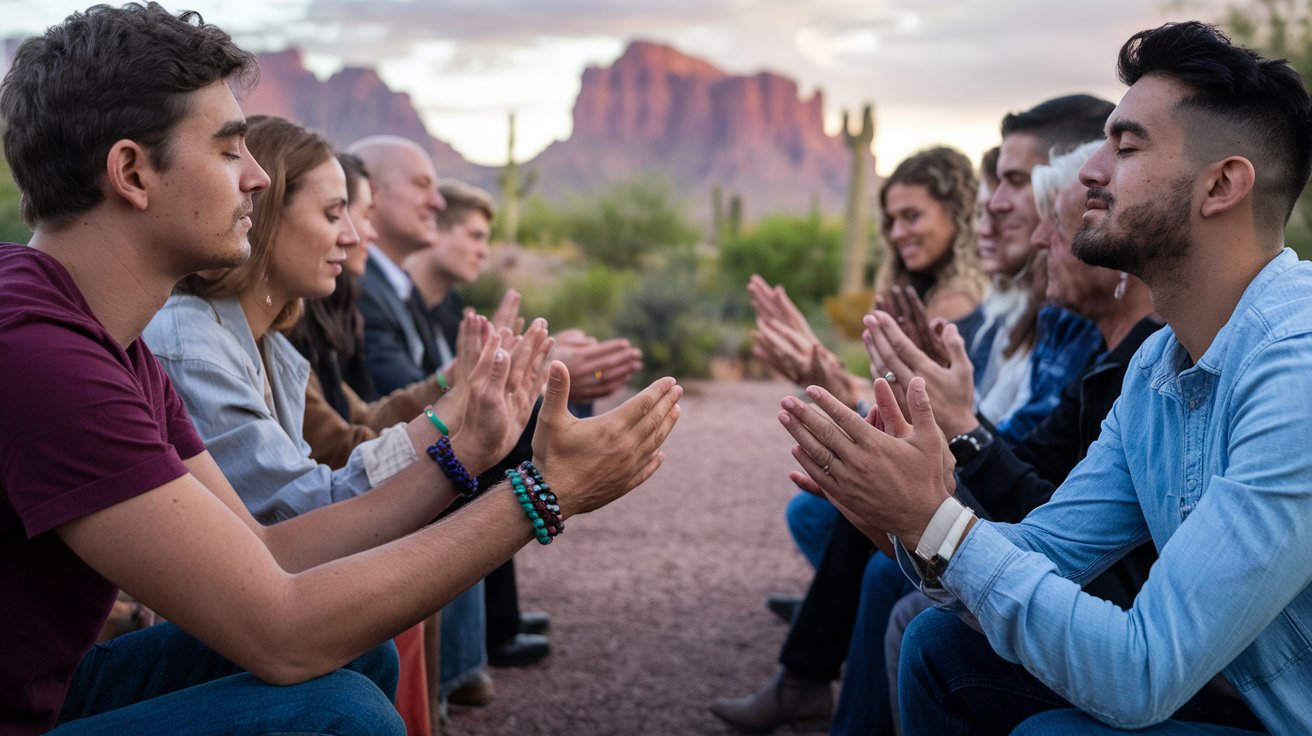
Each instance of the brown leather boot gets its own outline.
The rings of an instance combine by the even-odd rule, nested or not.
[[[755,693],[736,698],[718,698],[709,706],[712,713],[727,723],[741,730],[754,733],[767,733],[783,725],[790,725],[802,731],[828,731],[833,709],[832,689],[829,682],[798,677],[781,667],[778,673]]]

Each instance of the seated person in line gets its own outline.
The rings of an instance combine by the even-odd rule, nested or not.
[[[431,247],[438,238],[437,217],[447,206],[438,187],[438,176],[430,153],[416,142],[396,136],[370,136],[351,145],[350,151],[361,159],[369,172],[374,200],[373,218],[376,240],[366,244],[368,251],[358,305],[364,320],[364,350],[370,384],[354,387],[363,397],[371,390],[391,391],[434,374],[455,359],[456,346],[428,322],[426,301],[402,266],[407,257]],[[442,628],[446,655],[442,659],[451,675],[447,684],[457,686],[456,680],[477,677],[484,660],[496,666],[524,666],[549,655],[549,639],[542,633],[550,619],[544,614],[521,614],[512,559],[488,574],[483,582],[485,620],[480,632],[453,626],[450,616]],[[505,469],[526,459],[530,436],[522,436],[513,450],[484,471],[491,474],[479,484],[496,483]],[[506,634],[488,642],[489,631]]]
[[[877,275],[876,302],[885,302],[905,288],[923,297],[932,316],[957,320],[976,309],[988,288],[987,277],[979,268],[972,214],[978,190],[972,167],[966,156],[946,146],[920,151],[902,161],[884,182],[879,195],[884,214],[880,229],[890,247]],[[757,315],[757,329],[753,334],[753,354],[799,386],[824,385],[854,408],[859,403],[865,380],[850,374],[840,358],[820,342],[804,316],[791,301],[781,285],[772,286],[755,274],[746,287]],[[817,566],[838,514],[830,505],[805,493],[796,495],[786,512],[790,532],[808,561]],[[783,602],[771,597],[769,603],[773,608]]]
[[[633,400],[596,419],[578,420],[567,413],[568,373],[553,363],[534,445],[536,464],[553,491],[536,486],[531,467],[522,492],[508,481],[437,524],[428,523],[458,495],[439,463],[413,463],[371,492],[265,527],[253,517],[200,441],[182,402],[139,335],[180,279],[199,270],[235,267],[247,259],[252,198],[271,184],[244,145],[246,123],[233,93],[253,71],[254,58],[193,12],[176,16],[154,3],[80,12],[20,45],[0,90],[5,150],[34,233],[30,245],[0,245],[0,378],[6,410],[0,414],[0,570],[10,620],[0,636],[0,729],[8,733],[270,733],[402,734],[390,697],[396,680],[396,653],[387,640],[427,617],[535,537],[548,542],[562,519],[600,507],[644,481],[662,462],[661,445],[677,418],[679,389],[671,378],[657,381]],[[512,419],[506,396],[511,358],[490,336],[451,443],[453,457],[472,471],[494,462]],[[92,646],[120,586],[169,621],[119,638],[110,646]],[[416,453],[440,442],[438,430],[422,416],[403,429]]]
[[[455,355],[460,358],[456,337],[461,316],[467,309],[455,287],[475,281],[487,258],[495,204],[488,192],[453,179],[441,179],[436,188],[444,204],[436,216],[436,230],[431,244],[405,258],[403,265],[414,286],[414,297],[424,308],[420,310],[436,342],[456,346]],[[495,666],[529,665],[549,653],[549,642],[545,634],[547,613],[520,611],[513,565],[507,564],[492,573],[486,581],[485,659]],[[551,353],[571,370],[571,411],[577,416],[591,416],[593,400],[612,394],[626,384],[641,366],[641,352],[621,338],[599,342],[578,330],[567,330],[563,345],[559,337]],[[480,645],[476,661],[468,646],[453,647],[444,624],[443,669],[453,675],[443,678],[443,691],[461,705],[485,702],[491,683],[485,672],[462,677],[459,670],[450,670],[453,652],[480,666],[484,656]],[[503,461],[486,472],[479,483],[496,483],[504,470],[531,456],[530,443],[534,425],[531,419],[522,437]],[[508,301],[517,308],[519,295],[511,291],[499,311],[515,316],[518,310],[504,308]],[[387,162],[380,150],[386,143],[356,145]],[[456,682],[468,678],[468,684]]]
[[[368,378],[363,349],[363,319],[358,310],[359,278],[365,272],[366,244],[375,238],[371,217],[373,205],[371,187],[362,162],[352,154],[336,154],[347,180],[347,213],[360,238],[358,247],[348,247],[333,292],[325,297],[304,299],[301,317],[283,332],[299,353],[309,361],[311,370],[306,391],[303,433],[314,460],[335,470],[345,466],[353,449],[362,442],[376,437],[383,429],[416,416],[427,405],[436,402],[457,378],[449,369],[442,378],[448,386],[441,386],[435,374],[372,401],[366,401],[346,382],[346,374]]]
[[[383,431],[382,437],[357,445],[342,468],[335,470],[313,461],[301,432],[310,365],[280,332],[299,318],[304,298],[319,298],[335,287],[348,253],[363,249],[348,211],[344,173],[327,140],[281,117],[255,116],[248,120],[247,147],[274,183],[253,199],[250,259],[236,268],[210,270],[186,277],[142,335],[169,376],[215,461],[257,517],[279,519],[364,492],[385,482],[412,461],[429,462],[412,454],[402,421]],[[432,717],[424,660],[424,626],[407,631],[397,643],[403,665],[398,700],[411,732],[428,731]],[[511,417],[516,428],[526,421],[549,346],[540,326],[511,350],[511,375],[519,399]],[[471,668],[480,667],[483,617],[479,584],[444,609],[444,628],[462,626],[470,631],[480,655]],[[461,417],[468,392],[461,387],[437,403],[434,416]],[[481,345],[486,322],[474,317],[467,333]],[[465,360],[455,374],[468,374],[476,357]],[[425,417],[422,406],[404,420]]]
[[[406,257],[403,264],[426,308],[425,314],[435,334],[454,346],[457,327],[466,307],[457,287],[471,283],[477,279],[490,254],[489,243],[496,206],[492,196],[486,191],[455,179],[440,179],[437,188],[446,205],[436,214],[436,232],[432,244]],[[591,414],[591,402],[611,395],[624,386],[642,366],[642,353],[624,337],[600,341],[576,328],[556,332],[552,358],[564,362],[571,371],[571,404],[576,417]],[[519,294],[510,289],[497,312],[509,316],[518,314]],[[493,316],[494,325],[507,326],[507,318]]]
[[[1041,219],[1033,237],[1036,246],[1047,253],[1047,299],[1095,322],[1107,347],[1063,393],[1058,408],[1013,449],[977,421],[971,411],[969,364],[961,359],[968,354],[964,344],[941,345],[938,350],[955,358],[945,367],[917,347],[896,322],[881,315],[867,318],[871,359],[881,365],[905,365],[908,374],[923,376],[931,394],[937,398],[935,417],[957,464],[959,489],[966,488],[976,510],[994,521],[1016,522],[1045,501],[1085,454],[1120,391],[1129,360],[1144,340],[1160,328],[1146,286],[1128,273],[1084,264],[1071,255],[1071,244],[1084,212],[1085,187],[1077,180],[1080,167],[1102,142],[1092,141],[1032,169],[1033,192]],[[914,616],[933,604],[924,594],[914,590],[891,602],[888,591],[906,584],[907,577],[887,555],[873,555],[862,580],[861,603],[849,648],[840,702],[861,703],[888,695],[894,726],[898,725],[896,696],[897,666],[903,630]],[[1144,544],[1084,586],[1084,591],[1128,609],[1156,557],[1151,545]],[[849,717],[847,733],[877,733],[875,724]],[[881,651],[887,682],[867,674],[880,666]]]
[[[1306,694],[1312,689],[1310,646],[1301,632],[1312,613],[1306,561],[1312,552],[1312,465],[1303,448],[1312,406],[1312,375],[1305,364],[1312,347],[1312,267],[1283,246],[1285,227],[1312,170],[1312,102],[1300,77],[1285,61],[1263,59],[1202,22],[1186,22],[1139,32],[1122,47],[1117,70],[1129,89],[1106,123],[1107,140],[1080,169],[1086,208],[1071,250],[1085,263],[1126,271],[1144,280],[1167,327],[1146,340],[1127,367],[1125,384],[1088,453],[1046,502],[1015,525],[981,520],[952,497],[955,485],[924,378],[907,380],[908,421],[885,381],[875,381],[883,431],[869,425],[822,389],[811,390],[815,406],[786,396],[779,419],[798,442],[792,453],[808,477],[871,539],[892,533],[906,568],[935,600],[967,610],[983,635],[952,612],[925,611],[906,630],[900,664],[899,701],[905,734],[1012,732],[1022,734],[1110,733],[1119,728],[1159,733],[1312,732]],[[1129,611],[1091,596],[1078,587],[1148,540],[1160,556]]]
[[[853,629],[862,601],[862,580],[869,566],[889,566],[882,577],[889,588],[864,596],[867,619],[886,619],[894,604],[913,589],[904,576],[896,575],[889,557],[871,554],[875,547],[855,526],[838,518],[824,543],[820,566],[790,626],[776,675],[751,695],[716,700],[712,711],[732,724],[750,728],[771,728],[791,722],[832,722],[833,733],[893,732],[893,716],[885,698],[852,697],[849,689],[834,710],[830,685],[847,661],[844,677],[868,683],[864,690],[885,691],[882,657],[848,659]],[[1050,99],[1025,112],[1007,115],[1002,122],[1003,141],[997,163],[998,185],[988,201],[987,218],[978,218],[996,238],[985,261],[995,276],[1031,268],[1025,279],[1044,286],[1048,270],[1032,271],[1047,260],[1033,257],[1035,250],[1029,242],[1038,221],[1030,179],[1031,168],[1047,159],[1049,150],[1072,147],[1099,134],[1110,103],[1083,94]],[[1030,376],[1023,381],[1028,399],[1001,420],[1000,435],[1008,439],[1054,408],[1059,391],[1082,371],[1102,339],[1092,322],[1052,304],[1018,318],[1011,332],[993,329],[992,348],[983,352],[988,361],[993,350],[1005,361],[1007,347],[1027,335],[1039,342],[1026,350],[1026,361],[1008,363],[1012,370],[1020,365]],[[915,294],[895,294],[881,305],[903,305],[897,312],[912,333],[933,336],[942,324],[929,324]],[[800,509],[831,505],[816,495],[801,492],[789,506],[790,529]],[[780,290],[774,294],[777,313],[801,315]],[[960,192],[961,204],[978,200],[978,188]],[[875,375],[887,375],[889,367],[874,361],[870,368]],[[972,416],[980,409],[973,389],[967,397]],[[947,355],[940,349],[934,352],[939,362]]]

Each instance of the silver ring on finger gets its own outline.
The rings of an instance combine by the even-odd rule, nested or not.
[[[887,382],[891,384],[896,383],[898,379],[893,371],[889,370],[884,373],[884,377]]]

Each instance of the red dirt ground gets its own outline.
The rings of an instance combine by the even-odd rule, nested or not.
[[[496,693],[491,705],[479,709],[452,707],[447,736],[506,734],[592,736],[615,734],[731,734],[706,708],[712,697],[747,693],[772,674],[786,628],[763,607],[766,593],[776,591],[802,594],[811,572],[788,535],[782,514],[794,490],[785,475],[795,465],[788,453],[791,441],[776,419],[779,399],[794,389],[783,382],[719,382],[687,384],[680,421],[666,445],[667,461],[651,481],[611,506],[571,522],[567,533],[549,547],[530,546],[516,557],[522,607],[551,612],[553,654],[540,664],[522,669],[492,669]]]

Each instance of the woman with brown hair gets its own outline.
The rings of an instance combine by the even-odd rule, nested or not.
[[[331,295],[351,251],[360,249],[360,237],[349,215],[346,177],[329,143],[319,135],[278,117],[250,117],[245,144],[270,177],[270,186],[254,199],[249,260],[235,267],[198,273],[186,278],[143,334],[168,374],[207,447],[252,514],[268,524],[365,493],[378,485],[414,483],[415,474],[405,472],[412,464],[428,462],[411,439],[419,430],[449,435],[453,452],[475,474],[502,457],[523,429],[545,379],[550,340],[542,323],[535,324],[509,351],[509,382],[503,389],[475,379],[463,381],[425,413],[383,429],[377,437],[354,446],[343,466],[335,470],[312,459],[302,431],[310,364],[280,332],[300,318],[304,300]],[[466,375],[486,375],[502,343],[485,319],[471,316],[466,333]],[[505,390],[507,410],[504,416],[487,418],[468,410],[488,390]],[[426,730],[427,691],[419,661],[411,703],[420,707],[410,723]],[[409,651],[423,651],[417,641]]]

